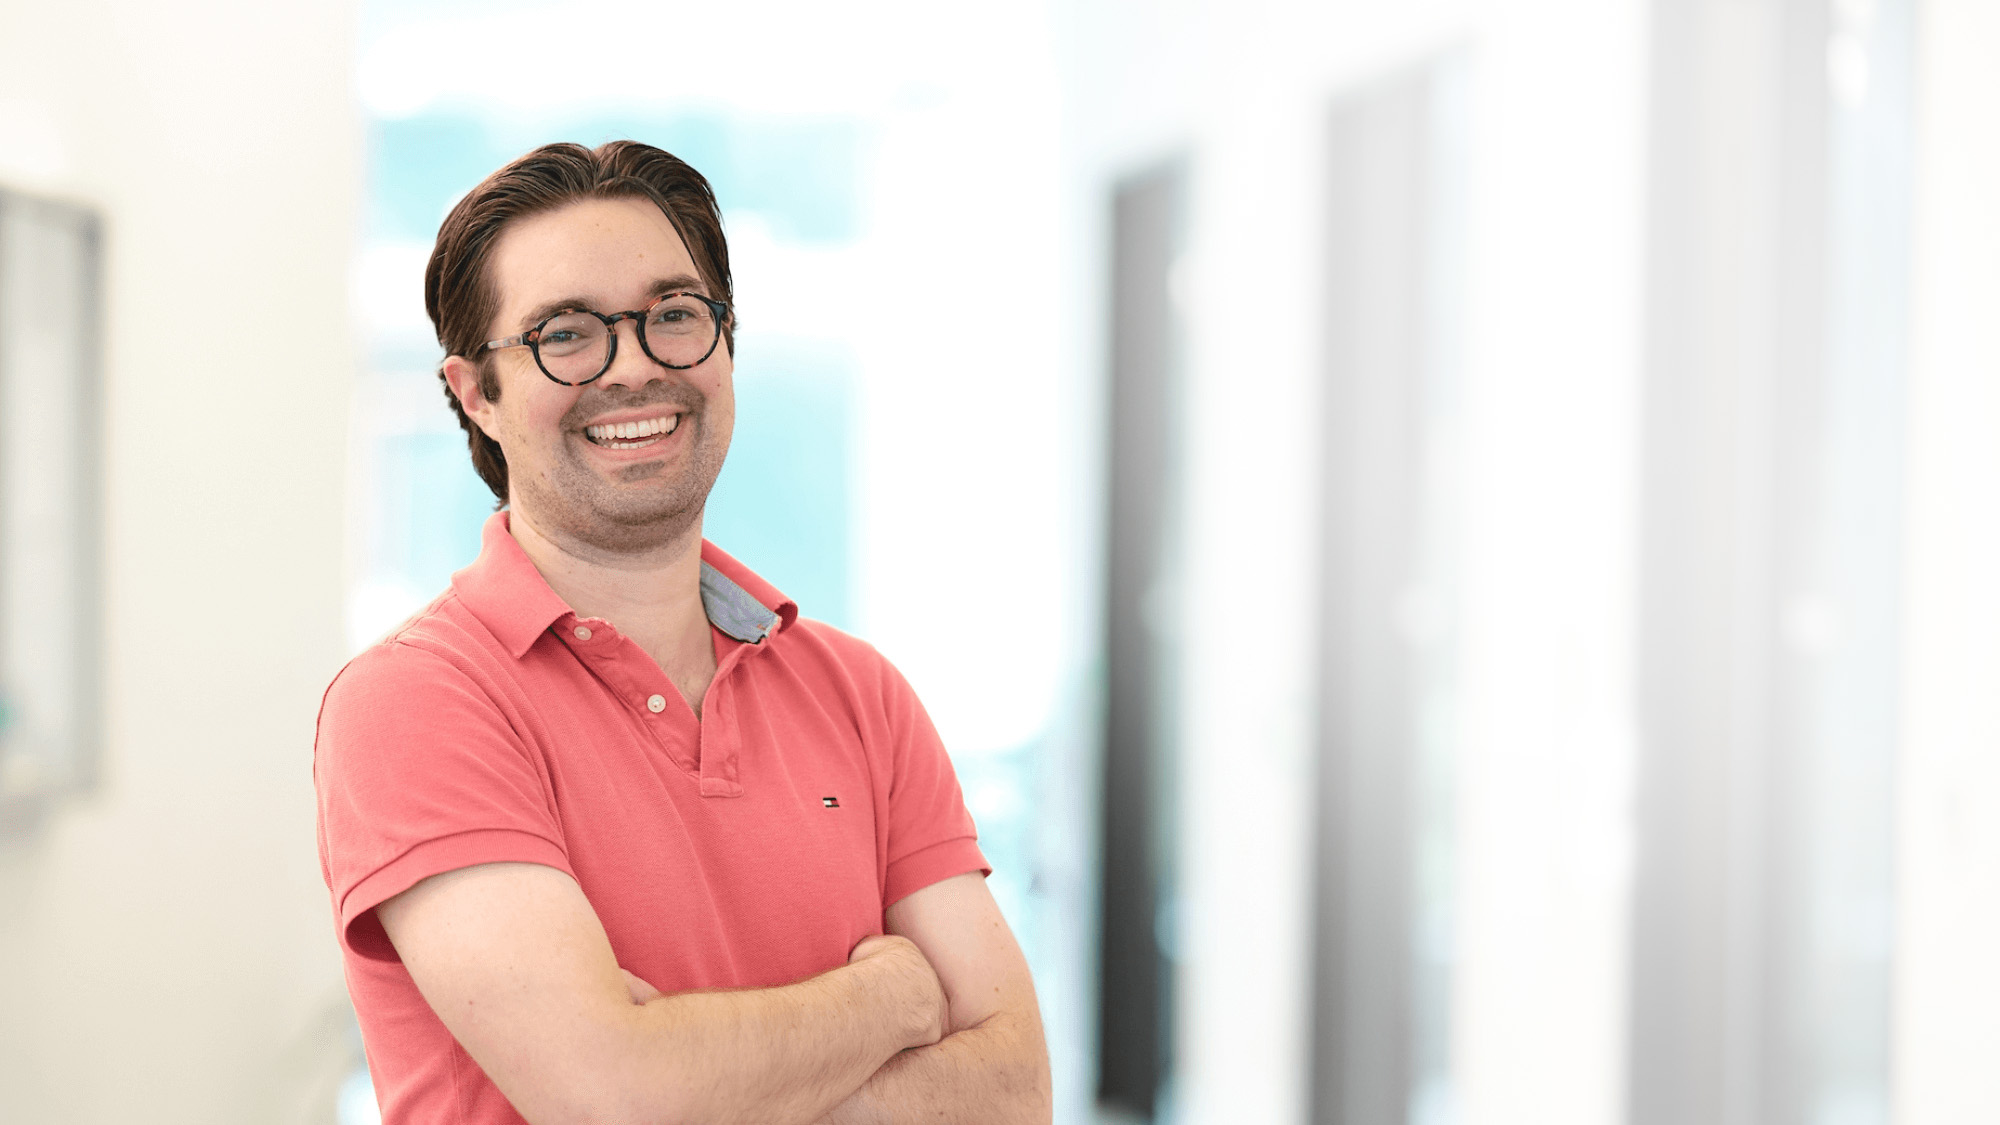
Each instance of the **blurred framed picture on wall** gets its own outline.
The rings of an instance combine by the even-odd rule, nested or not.
[[[101,221],[92,209],[0,188],[0,834],[22,832],[45,814],[53,798],[91,783],[98,753],[100,453],[99,400],[100,381]]]

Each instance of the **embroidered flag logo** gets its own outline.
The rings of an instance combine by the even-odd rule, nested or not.
[[[827,796],[822,798],[823,807],[831,809],[840,808],[838,798],[833,796]]]

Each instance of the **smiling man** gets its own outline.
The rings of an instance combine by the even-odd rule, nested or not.
[[[719,214],[707,183],[685,163],[651,146],[619,141],[595,149],[550,145],[509,164],[470,192],[444,221],[426,276],[427,306],[448,357],[440,370],[478,470],[505,506],[487,522],[481,554],[428,608],[349,664],[326,692],[315,751],[322,867],[332,896],[347,973],[385,1123],[1048,1121],[1050,1079],[1035,997],[1024,959],[983,881],[986,870],[945,751],[909,685],[867,644],[806,618],[776,590],[701,537],[703,505],[724,461],[734,424],[732,287]]]

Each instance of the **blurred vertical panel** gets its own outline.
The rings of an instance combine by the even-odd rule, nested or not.
[[[1819,0],[1671,3],[1654,5],[1653,176],[1640,617],[1642,755],[1634,938],[1630,1108],[1635,1125],[1697,1120],[1748,1125],[1886,1120],[1890,769],[1893,762],[1901,424],[1907,244],[1908,3],[1828,4]]]
[[[1784,632],[1789,656],[1800,665],[1796,775],[1806,803],[1796,844],[1805,868],[1800,895],[1801,948],[1789,955],[1801,1004],[1791,1015],[1801,1061],[1795,1121],[1871,1124],[1888,1122],[1894,895],[1894,807],[1901,690],[1909,350],[1913,100],[1912,61],[1913,0],[1833,3],[1824,47],[1829,110],[1824,323],[1817,328],[1826,353],[1813,459],[1803,467],[1816,514],[1785,609]]]
[[[89,784],[96,776],[100,734],[98,683],[102,677],[99,631],[100,453],[99,393],[100,223],[94,212],[72,205],[0,190],[0,834],[22,830],[47,811],[51,797]]]
[[[1123,182],[1112,199],[1110,495],[1106,623],[1107,674],[1104,782],[1098,1099],[1108,1106],[1151,1119],[1171,1070],[1173,905],[1174,759],[1169,713],[1174,699],[1175,650],[1169,615],[1177,566],[1170,550],[1176,517],[1181,346],[1173,269],[1181,251],[1185,173],[1178,164]]]
[[[1696,1122],[1747,1125],[1761,1120],[1768,1002],[1767,929],[1772,902],[1769,841],[1761,834],[1770,800],[1772,717],[1769,699],[1776,624],[1775,555],[1780,534],[1774,442],[1778,306],[1787,291],[1777,280],[1783,249],[1772,235],[1781,206],[1782,89],[1772,81],[1781,27],[1773,4],[1664,3],[1654,4],[1653,188],[1641,541],[1641,727],[1629,1091],[1632,1125]]]
[[[1463,60],[1449,55],[1347,95],[1334,106],[1327,134],[1324,531],[1316,880],[1312,1120],[1318,1125],[1393,1125],[1446,1119],[1449,1096],[1451,853],[1449,698],[1451,606],[1451,423],[1456,397],[1457,277],[1462,268],[1456,193],[1465,138],[1459,120]]]

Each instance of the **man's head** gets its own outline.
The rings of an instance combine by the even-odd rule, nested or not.
[[[456,205],[442,226],[426,272],[426,305],[448,357],[440,371],[450,403],[466,431],[475,469],[499,498],[543,528],[614,551],[642,548],[679,535],[697,521],[733,431],[733,315],[721,318],[721,340],[707,357],[682,371],[655,362],[641,344],[644,319],[610,326],[612,361],[598,378],[568,387],[546,374],[554,345],[534,331],[553,314],[570,308],[608,315],[647,309],[666,293],[683,292],[727,305],[732,297],[726,246],[713,193],[701,175],[669,153],[623,140],[590,150],[567,144],[538,148],[490,176]],[[669,432],[617,439],[601,427],[622,423]],[[515,338],[534,342],[489,349],[486,343]]]

